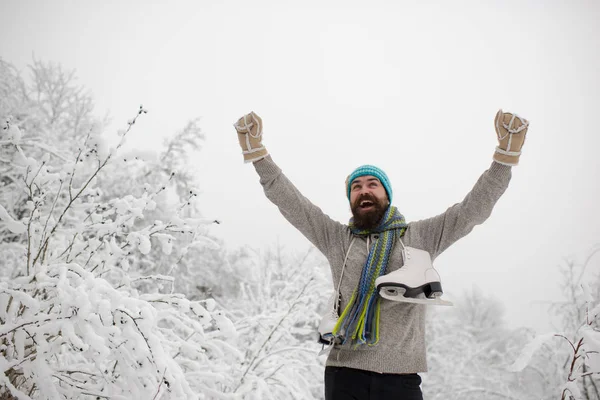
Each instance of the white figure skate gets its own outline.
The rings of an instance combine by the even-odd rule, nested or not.
[[[319,342],[326,345],[331,344],[334,339],[333,331],[336,324],[338,320],[338,314],[339,294],[336,292],[334,292],[327,302],[328,307],[327,312],[323,315],[318,327],[319,336],[320,334]]]
[[[375,283],[381,297],[389,300],[401,302],[431,305],[439,305],[452,306],[453,304],[440,298],[443,293],[439,275],[432,265],[430,254],[426,251],[409,247],[403,246],[404,265],[397,270],[377,278]]]
[[[328,311],[323,315],[318,327],[319,338],[318,342],[323,345],[321,350],[318,355],[320,356],[329,353],[335,343],[336,338],[333,334],[333,331],[338,320],[339,292],[334,292],[328,301]]]

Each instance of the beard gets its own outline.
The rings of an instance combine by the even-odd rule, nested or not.
[[[387,209],[386,199],[379,199],[370,194],[366,194],[356,199],[354,204],[352,204],[351,209],[353,216],[353,222],[355,227],[361,230],[371,230],[377,227],[380,223]],[[365,200],[369,200],[374,204],[367,210],[361,208],[360,203]]]

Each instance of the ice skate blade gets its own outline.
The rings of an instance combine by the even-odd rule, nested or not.
[[[329,345],[325,346],[319,351],[318,356],[327,355],[330,353],[333,347],[333,345]]]
[[[438,297],[432,298],[431,299],[425,298],[415,298],[405,297],[401,295],[389,295],[385,290],[381,290],[379,294],[382,297],[389,300],[397,302],[401,302],[417,304],[432,305],[449,306],[453,306],[452,302],[444,300]]]

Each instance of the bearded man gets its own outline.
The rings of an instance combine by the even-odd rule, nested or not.
[[[347,225],[331,219],[299,192],[275,163],[262,142],[262,119],[253,112],[242,117],[234,124],[245,162],[253,162],[267,198],[275,204],[286,219],[323,253],[329,262],[335,287],[333,325],[330,333],[332,346],[326,362],[325,375],[325,400],[422,400],[420,373],[427,371],[425,337],[425,304],[388,300],[378,288],[376,283],[414,266],[408,248],[419,255],[429,264],[446,249],[488,218],[494,206],[509,184],[512,166],[517,165],[528,127],[528,121],[500,110],[496,115],[495,126],[499,144],[494,152],[492,165],[480,177],[463,201],[452,206],[439,216],[408,223],[393,203],[392,185],[384,171],[370,164],[359,167],[346,178],[346,192],[353,216]],[[428,282],[418,287],[429,298],[442,292],[438,282]],[[412,288],[398,282],[407,292]]]

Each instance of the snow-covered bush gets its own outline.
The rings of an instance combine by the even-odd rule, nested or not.
[[[73,90],[67,99],[62,96],[69,87],[59,69],[48,68],[54,75],[33,74],[37,83],[53,101],[41,96],[33,98],[10,65],[0,61],[0,115],[3,119],[0,132],[0,282],[0,397],[10,399],[166,399],[231,398],[225,392],[233,385],[231,369],[243,355],[235,346],[236,330],[213,300],[191,301],[173,291],[174,278],[166,274],[144,274],[139,261],[155,250],[182,260],[190,248],[204,245],[202,225],[211,222],[185,215],[187,203],[179,204],[167,219],[150,221],[144,217],[155,210],[172,177],[150,180],[139,190],[113,197],[104,194],[110,190],[101,175],[112,163],[127,163],[117,157],[127,135],[145,110],[141,107],[121,135],[118,145],[110,147],[101,134],[101,125],[90,117],[87,96],[77,103],[81,91]],[[64,143],[55,139],[65,137]]]
[[[231,261],[232,277],[237,277],[238,294],[220,300],[225,306],[231,308],[232,319],[240,335],[240,347],[244,349],[244,359],[235,375],[236,383],[232,390],[248,399],[318,399],[323,397],[323,381],[324,357],[317,357],[321,347],[317,342],[317,328],[325,301],[331,290],[330,274],[326,259],[312,247],[307,251],[295,254],[278,247],[260,252],[242,248]]]
[[[423,375],[423,387],[424,397],[431,400],[526,399],[529,388],[528,382],[519,382],[519,376],[506,370],[514,353],[519,350],[524,340],[522,331],[509,329],[504,318],[504,309],[501,302],[475,287],[454,300],[455,306],[450,308],[441,307],[428,309],[428,322],[426,338],[429,372]]]
[[[564,285],[562,287],[565,297],[564,301],[555,303],[552,308],[554,315],[560,319],[561,330],[536,336],[523,348],[519,356],[510,368],[515,371],[526,372],[531,369],[538,371],[554,394],[554,398],[564,400],[600,400],[600,276],[587,270],[594,255],[600,252],[600,246],[596,246],[588,255],[582,263],[569,259],[562,267]]]

